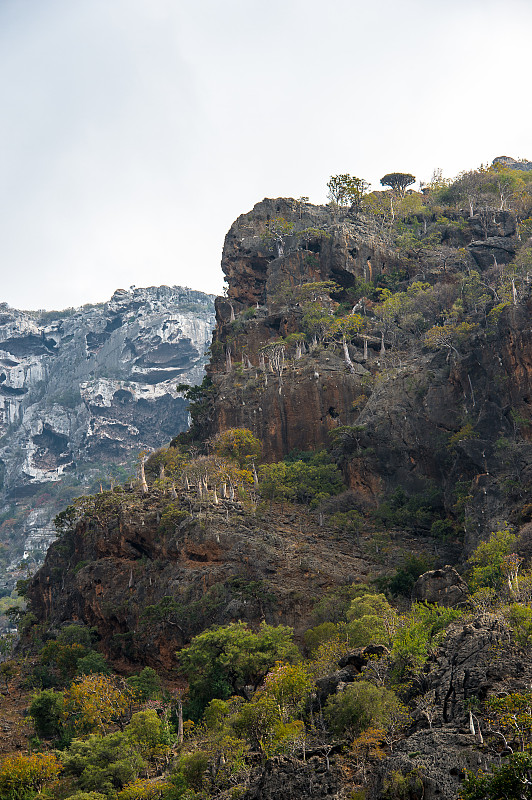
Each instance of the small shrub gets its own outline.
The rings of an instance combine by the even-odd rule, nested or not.
[[[514,603],[509,608],[508,618],[514,637],[519,644],[524,647],[528,647],[532,642],[532,610],[531,606]]]

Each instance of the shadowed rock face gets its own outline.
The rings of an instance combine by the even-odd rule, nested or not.
[[[188,404],[175,389],[177,383],[197,384],[203,378],[205,355],[214,322],[213,296],[175,286],[117,291],[108,303],[59,312],[23,312],[0,305],[0,462],[4,480],[0,489],[0,510],[17,519],[8,532],[8,545],[19,561],[22,548],[33,554],[44,549],[53,536],[52,518],[71,498],[107,477],[113,465],[129,465],[140,450],[159,447],[188,425]],[[43,503],[40,498],[45,490],[47,495]]]

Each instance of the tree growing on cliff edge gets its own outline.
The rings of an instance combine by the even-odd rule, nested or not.
[[[293,233],[294,225],[283,217],[278,217],[268,221],[266,231],[262,234],[261,239],[268,247],[275,248],[277,258],[283,257],[286,239]]]
[[[362,197],[370,186],[368,182],[363,179],[347,174],[339,174],[331,177],[327,184],[329,201],[339,206],[354,206],[357,210],[360,206]]]
[[[414,175],[407,173],[390,173],[383,176],[380,180],[381,186],[388,186],[401,197],[404,197],[406,188],[414,183],[416,179]]]

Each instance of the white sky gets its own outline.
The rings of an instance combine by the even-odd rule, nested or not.
[[[501,155],[532,158],[532,107],[529,102],[530,42],[532,31],[531,0],[173,0],[0,0],[0,249],[1,299],[18,308],[59,308],[107,299],[116,288],[174,283],[217,294],[223,289],[220,259],[224,235],[234,219],[264,197],[308,195],[314,203],[325,202],[327,180],[331,174],[347,172],[369,180],[378,189],[380,176],[391,171],[407,171],[426,181],[437,166],[449,177]]]

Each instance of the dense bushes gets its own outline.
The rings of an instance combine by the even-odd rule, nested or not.
[[[338,494],[345,488],[341,473],[329,455],[324,451],[305,453],[298,453],[288,457],[284,461],[260,466],[260,489],[262,497],[271,500],[296,502],[309,505],[314,509],[322,501],[333,495]]]

